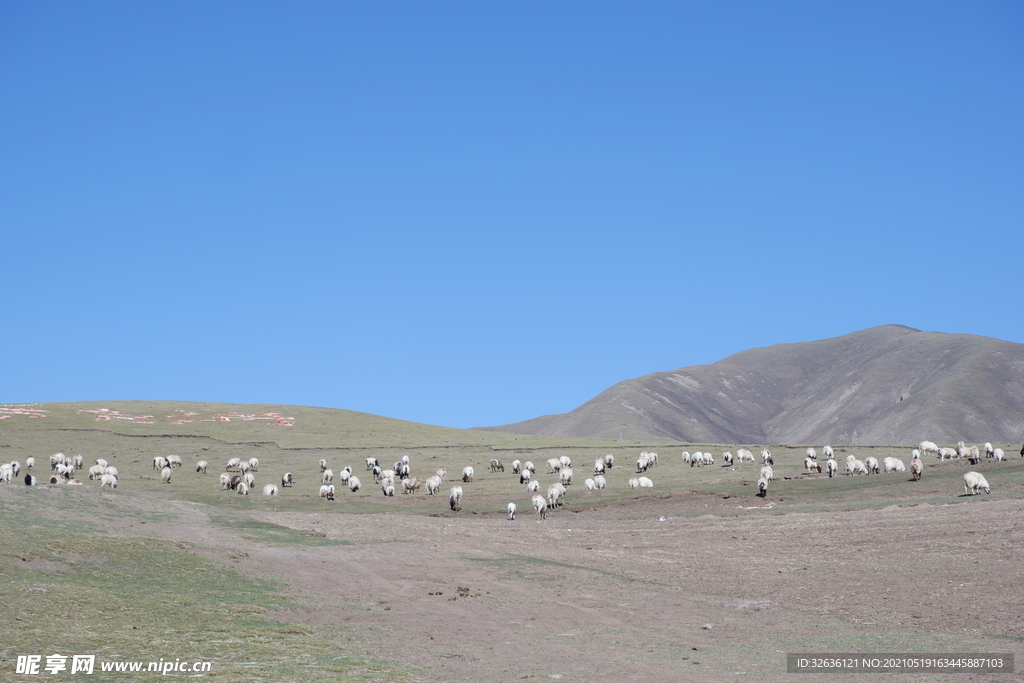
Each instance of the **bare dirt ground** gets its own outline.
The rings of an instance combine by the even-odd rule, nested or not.
[[[751,509],[741,516],[659,517],[663,501],[653,498],[630,506],[627,514],[611,509],[575,513],[557,509],[543,522],[522,511],[515,522],[498,515],[436,516],[271,512],[253,513],[262,520],[354,542],[350,545],[299,548],[246,545],[244,554],[224,530],[147,525],[146,533],[188,537],[203,555],[225,561],[243,571],[283,578],[299,607],[274,615],[281,620],[317,625],[342,624],[370,632],[366,654],[410,664],[421,681],[506,681],[528,679],[591,681],[847,681],[850,675],[785,674],[786,652],[1013,652],[1024,653],[1024,534],[1014,522],[1024,511],[1024,501],[969,499],[950,505],[918,505],[861,511],[783,514]],[[888,674],[884,680],[942,681],[1021,680],[1018,674]]]

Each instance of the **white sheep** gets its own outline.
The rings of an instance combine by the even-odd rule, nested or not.
[[[461,503],[463,496],[463,490],[461,486],[456,485],[451,488],[449,496],[449,502],[451,510],[456,512],[461,510]]]
[[[906,467],[902,460],[891,456],[883,458],[883,469],[885,473],[896,472],[906,472]]]
[[[462,472],[462,482],[467,483],[472,482],[475,474],[473,466],[466,466]]]
[[[276,485],[267,483],[263,488],[262,492],[263,496],[274,496],[278,495],[278,488]]]
[[[612,469],[614,465],[614,454],[606,454],[604,457],[606,471]]]
[[[114,476],[115,478],[119,478],[119,472],[116,467],[112,466],[107,466],[109,467],[104,468],[103,474]]]
[[[405,494],[415,494],[416,490],[420,487],[422,482],[419,477],[412,477],[407,479],[402,480],[403,492]]]
[[[559,503],[559,501],[564,501],[565,489],[559,482],[551,485],[547,488],[547,505],[550,507],[556,507]]]
[[[757,495],[763,498],[766,497],[768,488],[768,480],[762,476],[758,479],[757,483],[758,493]]]
[[[586,490],[595,490],[595,484],[594,479],[590,478],[586,478],[584,482],[584,486]]]
[[[207,460],[199,460],[196,465],[196,472],[206,474],[207,472],[208,464],[209,464]]]
[[[563,455],[559,457],[560,468],[572,468],[572,462],[570,457],[566,455]]]
[[[772,455],[768,449],[762,449],[761,454],[763,464],[772,465],[774,464],[773,460]]]
[[[37,486],[37,480],[35,476],[30,475],[26,474],[24,478],[24,483],[28,486]]]
[[[334,474],[332,469],[328,468],[329,469],[324,470],[322,474],[322,484],[332,483],[333,481]]]
[[[766,464],[761,467],[760,472],[760,477],[765,479],[769,481],[773,480],[773,469],[772,465]]]
[[[246,472],[243,476],[243,480],[246,485],[251,489],[255,489],[256,483],[255,476],[250,472]]]
[[[253,471],[258,471],[259,461],[257,457],[253,457],[248,460],[249,469]]]
[[[171,475],[172,471],[170,467],[164,467],[161,471],[161,479],[162,483],[169,484],[171,480]]]
[[[176,455],[170,455],[166,457],[166,459],[169,467],[175,468],[176,467],[183,467],[183,462],[180,456]]]
[[[729,451],[724,451],[722,455],[723,460],[726,466],[732,466],[734,461],[734,455]]]
[[[829,477],[832,478],[837,474],[838,466],[834,458],[828,458],[826,461],[827,468]]]
[[[521,469],[521,461],[517,459],[512,461],[511,465],[512,473],[519,474]]]
[[[239,472],[243,474],[249,471],[250,467],[248,460],[241,459],[238,464],[238,468]]]
[[[606,465],[603,459],[599,458],[595,460],[594,469],[594,474],[603,474],[606,469]]]
[[[646,477],[638,477],[638,484],[639,488],[653,488],[653,484],[652,480]]]
[[[490,464],[491,471],[492,473],[500,471],[504,473],[504,467],[503,463],[499,460],[495,459],[491,459]]]
[[[826,458],[834,458],[834,449],[830,445],[826,445],[822,447],[822,452]]]
[[[235,489],[236,495],[249,495],[249,487],[246,483],[242,482],[237,485]]]
[[[410,462],[410,458],[408,454],[403,454],[401,458],[401,463],[402,461],[403,465],[409,466],[411,461]]]
[[[821,466],[814,458],[813,460],[810,456],[806,456],[804,461],[804,465],[807,472],[807,474],[817,473],[821,473]]]
[[[152,469],[157,471],[161,470],[169,465],[167,460],[161,456],[155,456],[153,459],[153,465]]]
[[[984,449],[987,457],[994,457],[994,450],[993,445],[989,442],[984,443]]]
[[[642,452],[639,456],[636,463],[636,469],[637,473],[641,473],[646,471],[650,464],[647,452]]]
[[[941,460],[945,460],[947,458],[951,459],[958,456],[957,450],[952,448],[942,447],[936,450],[937,457]]]
[[[318,462],[319,467],[322,474],[328,467],[328,461],[322,457]],[[372,469],[371,459],[376,464],[376,460],[373,458],[367,458],[367,470]]]
[[[692,454],[687,451],[683,451],[681,455],[682,461],[692,465]]]
[[[658,461],[658,452],[648,452],[648,459],[649,467],[657,467]]]
[[[595,488],[599,490],[605,489],[607,485],[607,481],[605,475],[596,475],[594,479]]]
[[[281,483],[281,487],[290,487],[293,482],[293,476],[291,472],[287,472],[282,475]]]
[[[930,452],[938,454],[939,448],[935,443],[928,441],[923,441],[918,444],[918,448],[922,454],[926,454]]]
[[[986,494],[990,494],[990,488],[988,483],[984,476],[977,472],[973,471],[969,471],[963,475],[965,495],[976,495],[983,489]]]
[[[381,489],[384,496],[389,497],[393,497],[395,494],[395,489],[393,479],[388,478],[382,481]]]
[[[90,480],[99,479],[104,472],[105,468],[98,465],[94,465],[89,468],[88,472],[88,476]]]
[[[117,478],[111,475],[103,474],[100,478],[100,488],[108,487],[113,488],[117,488],[118,482]]]
[[[447,476],[447,472],[446,468],[440,468],[436,470],[435,475],[443,482]]]
[[[0,483],[11,483],[13,479],[13,469],[10,463],[5,463],[0,466]]]
[[[437,475],[433,475],[426,480],[426,490],[428,495],[435,495],[438,491],[443,482],[441,478]]]
[[[993,456],[998,463],[1004,460],[1004,453],[1003,449],[996,447],[993,452]]]
[[[528,483],[531,478],[531,473],[529,469],[523,468],[520,472],[520,484]]]
[[[231,475],[226,472],[220,474],[220,483],[223,490],[228,490],[230,487]]]
[[[531,493],[539,492],[540,484],[538,480],[530,480],[526,486],[526,492]]]
[[[335,488],[333,484],[322,484],[319,490],[319,497],[323,498],[327,498],[334,495],[335,491]]]
[[[569,486],[572,484],[573,474],[573,470],[570,468],[563,468],[559,473],[559,481],[561,485],[565,486]]]
[[[51,471],[55,471],[57,463],[63,463],[66,457],[61,451],[50,456]]]
[[[534,509],[537,514],[539,519],[546,519],[547,515],[547,505],[544,497],[539,494],[535,494],[532,498],[532,504]]]
[[[868,470],[864,462],[855,458],[847,461],[845,470],[848,475],[861,474],[866,475],[868,474]]]
[[[84,466],[84,457],[80,454],[76,454],[71,457],[72,466],[76,469],[82,469]]]
[[[963,441],[959,441],[957,448],[957,453],[958,457],[965,457],[969,459],[970,463],[976,465],[979,463],[980,459],[979,449],[975,446],[966,447]]]
[[[97,460],[96,458],[95,464],[100,465],[102,465],[104,468],[108,466],[108,461],[102,458],[98,458]]]
[[[230,471],[234,468],[238,467],[241,462],[241,458],[233,457],[227,461],[225,467],[225,471]]]
[[[638,488],[639,486],[639,482],[638,478],[634,477],[633,477],[629,479],[627,483],[630,488]]]
[[[546,460],[547,472],[550,474],[559,471],[561,467],[561,465],[558,458],[549,458]]]
[[[754,462],[755,460],[753,453],[750,450],[741,448],[737,450],[737,455],[739,465],[745,460],[750,462]]]
[[[864,463],[868,474],[872,473],[877,474],[879,473],[879,464],[877,458],[870,456],[865,459]]]
[[[339,479],[342,484],[347,484],[348,479],[352,476],[351,468],[347,467],[339,472]]]
[[[532,461],[527,461],[523,463],[523,468],[528,471],[532,474],[536,474],[536,467]]]
[[[358,477],[354,476],[350,476],[348,483],[348,486],[351,492],[355,492],[361,489],[361,483]]]
[[[808,447],[806,450],[806,457],[816,461],[817,455],[815,449],[812,447]]]
[[[366,470],[371,472],[374,467],[379,465],[378,460],[374,457],[369,457],[365,458]],[[325,470],[327,467],[327,461],[323,459],[320,461],[322,470]]]
[[[507,507],[508,520],[515,520],[515,516],[517,511],[517,507],[514,502],[510,502]]]
[[[34,457],[30,457],[26,459],[26,469],[33,469],[35,465],[35,459]]]

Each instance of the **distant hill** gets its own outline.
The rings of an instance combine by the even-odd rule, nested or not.
[[[940,443],[970,442],[1019,443],[1024,435],[1024,345],[973,335],[924,332],[903,326],[885,325],[826,340],[772,346],[744,351],[710,365],[694,366],[622,381],[571,412],[485,429],[525,434],[636,439],[664,439],[683,442],[739,444],[818,444],[879,445],[916,443],[924,439]]]

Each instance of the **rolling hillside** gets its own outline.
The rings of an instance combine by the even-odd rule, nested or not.
[[[710,365],[688,367],[620,382],[571,412],[488,429],[525,434],[640,439],[662,438],[675,441],[750,444],[816,444],[833,443],[867,445],[906,444],[926,439],[940,443],[969,442],[1019,442],[1024,435],[1024,345],[971,335],[925,332],[898,325],[885,325],[830,339],[747,350]]]

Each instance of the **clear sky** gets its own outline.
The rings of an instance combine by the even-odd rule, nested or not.
[[[716,361],[747,348],[827,338],[886,323],[1024,342],[1024,4],[1017,2],[703,2],[0,2],[0,402],[163,399],[329,406],[454,427],[496,425],[571,410],[621,379]]]

